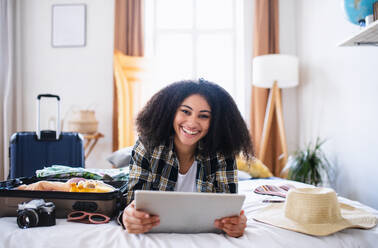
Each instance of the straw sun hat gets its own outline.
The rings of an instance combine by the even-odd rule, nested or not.
[[[359,228],[368,229],[376,226],[376,217],[370,213],[352,206],[338,202],[336,194],[332,189],[326,188],[298,188],[296,189],[290,189],[285,203],[274,203],[260,210],[253,218],[258,221],[294,231],[317,236],[325,236],[347,228]]]

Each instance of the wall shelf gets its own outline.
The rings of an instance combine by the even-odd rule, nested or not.
[[[353,36],[338,45],[339,46],[378,46],[378,20],[376,20],[376,21],[369,25],[359,32]]]

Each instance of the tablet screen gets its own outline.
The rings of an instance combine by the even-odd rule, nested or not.
[[[163,232],[186,233],[193,233],[214,232],[219,233],[222,231],[214,227],[214,221],[219,218],[239,215],[246,195],[219,193],[201,193],[179,192],[149,191],[138,190],[135,193],[135,205],[137,210],[144,211],[152,215],[158,215],[160,218],[160,224],[149,231],[152,232]]]

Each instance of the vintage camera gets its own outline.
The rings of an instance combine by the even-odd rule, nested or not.
[[[42,199],[36,199],[38,200],[33,200],[29,202],[25,202],[18,205],[17,216],[17,223],[19,227],[24,229],[26,228],[40,226],[51,226],[56,224],[55,207],[54,203],[50,202],[46,202]]]

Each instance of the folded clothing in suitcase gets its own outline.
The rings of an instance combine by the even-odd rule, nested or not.
[[[124,194],[126,194],[127,186],[127,182],[123,181],[104,181],[116,189],[115,191],[103,193],[64,192],[56,191],[40,191],[20,190],[14,189],[23,184],[29,184],[37,182],[42,180],[35,177],[29,178],[18,178],[0,182],[0,217],[11,216],[17,216],[18,203],[28,202],[33,199],[43,199],[47,202],[54,202],[56,209],[56,218],[66,218],[69,213],[73,211],[78,211],[97,212],[112,217],[118,215],[119,211],[125,207],[125,199]],[[53,179],[64,183],[66,180]]]
[[[83,138],[79,133],[71,132],[61,132],[60,125],[60,97],[56,95],[46,94],[42,94],[37,97],[37,132],[18,132],[12,135],[10,139],[9,158],[10,156],[10,169],[9,178],[30,177],[35,176],[35,171],[55,164],[65,165],[73,167],[84,167],[84,153]],[[40,102],[41,98],[57,98],[57,120],[56,131],[48,130],[40,131]]]

